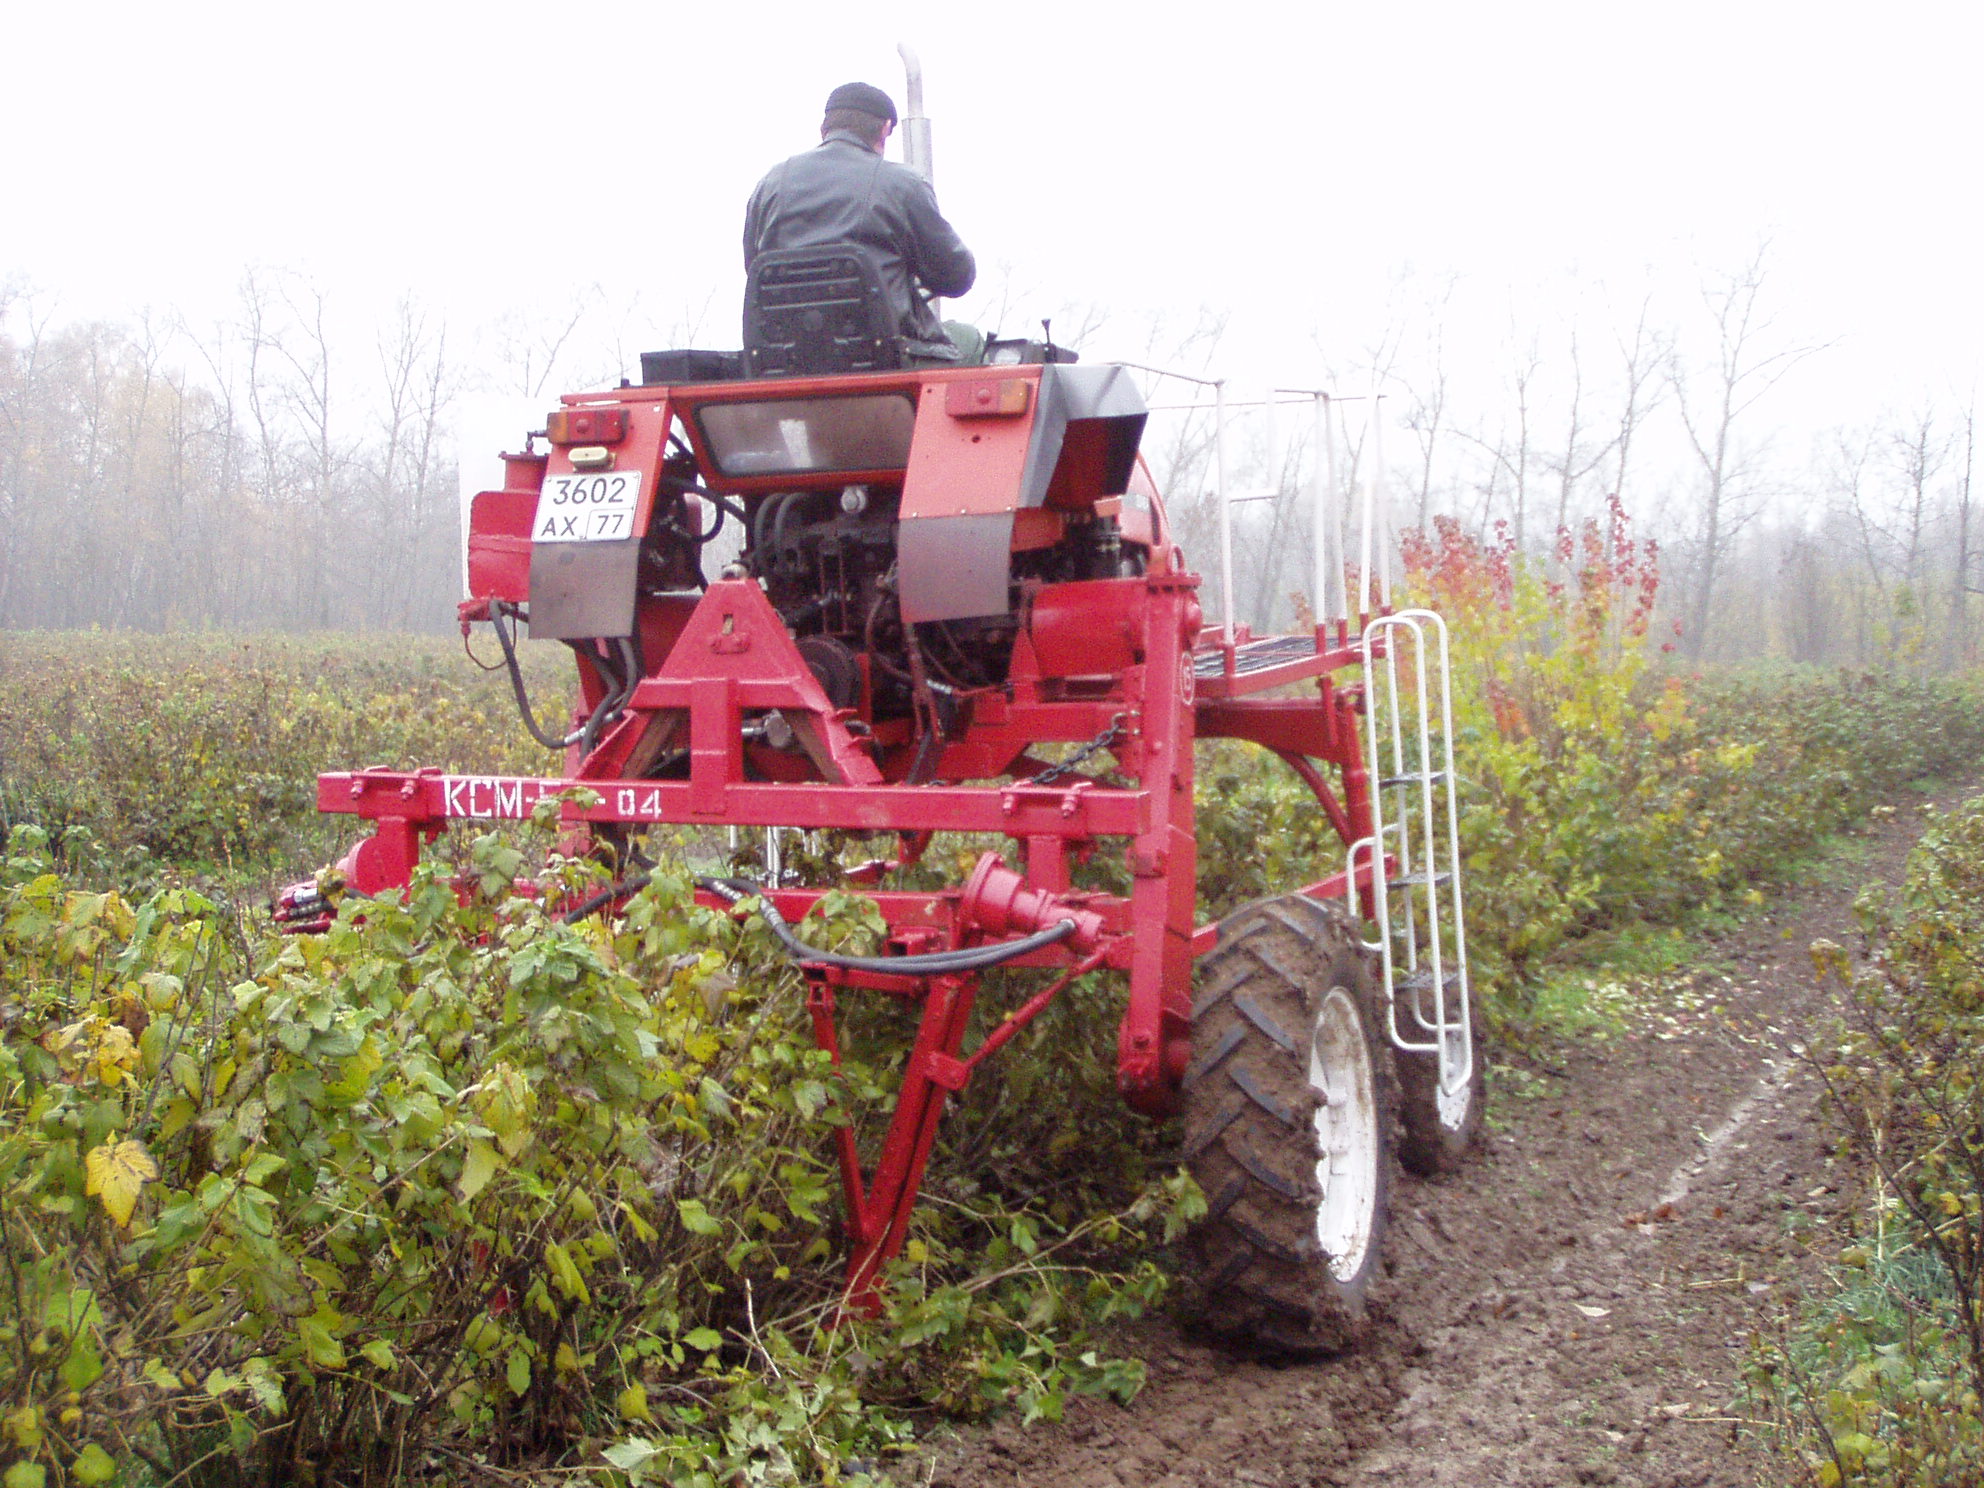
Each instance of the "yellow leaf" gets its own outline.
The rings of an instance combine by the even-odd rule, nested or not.
[[[169,1139],[190,1124],[199,1113],[193,1102],[183,1097],[176,1097],[166,1103],[161,1113],[160,1136]]]
[[[120,1228],[128,1227],[143,1183],[157,1178],[158,1170],[142,1143],[132,1138],[112,1145],[107,1143],[92,1150],[86,1156],[86,1195],[100,1197],[106,1210]]]
[[[577,1355],[569,1343],[560,1343],[554,1354],[554,1368],[561,1373],[577,1373],[580,1365]]]
[[[116,1476],[116,1463],[99,1444],[89,1442],[71,1464],[71,1473],[77,1482],[88,1488],[93,1488],[97,1485],[109,1483]]]
[[[473,1200],[489,1182],[497,1170],[499,1159],[494,1148],[487,1141],[471,1140],[468,1147],[461,1176],[458,1183],[458,1193],[465,1202]]]
[[[554,1242],[546,1245],[544,1251],[545,1260],[550,1269],[554,1283],[566,1297],[589,1304],[589,1293],[581,1274],[566,1248]]]
[[[622,1417],[648,1422],[652,1420],[646,1389],[641,1383],[634,1383],[626,1387],[616,1398],[616,1408]]]
[[[19,1447],[30,1452],[38,1451],[43,1439],[41,1412],[37,1406],[23,1405],[0,1419],[0,1424]]]

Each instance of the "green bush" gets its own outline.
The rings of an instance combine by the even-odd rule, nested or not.
[[[835,1482],[845,1457],[884,1450],[907,1434],[904,1406],[971,1412],[1008,1401],[1051,1415],[1072,1392],[1133,1393],[1142,1369],[1097,1353],[1092,1329],[1155,1298],[1163,1281],[1144,1250],[1190,1201],[1177,1183],[1110,1184],[1111,1209],[1006,1199],[946,1172],[888,1286],[882,1318],[833,1327],[841,1277],[827,1139],[836,1125],[879,1115],[887,1069],[855,1059],[837,1076],[811,1041],[800,985],[761,926],[696,908],[682,872],[663,868],[617,920],[565,926],[510,888],[518,851],[490,835],[474,847],[482,888],[467,897],[424,869],[404,903],[352,903],[329,934],[270,944],[186,889],[166,890],[140,906],[66,882],[37,831],[18,830],[0,868],[0,1320],[0,1462],[85,1484],[129,1464],[184,1482],[391,1482],[454,1451],[491,1461],[613,1463],[633,1482]],[[872,933],[858,901],[844,902],[807,932],[829,942]]]
[[[1822,840],[1910,781],[1966,765],[1984,751],[1984,696],[1975,685],[1891,674],[1725,673],[1689,676],[1663,670],[1647,631],[1659,580],[1652,549],[1635,541],[1616,507],[1609,525],[1567,535],[1550,567],[1521,554],[1507,538],[1485,543],[1446,523],[1407,542],[1410,592],[1444,613],[1453,639],[1455,752],[1464,787],[1460,824],[1467,879],[1470,956],[1494,1014],[1507,1025],[1528,1020],[1538,975],[1595,933],[1637,923],[1675,924],[1785,872]]]
[[[1832,1295],[1807,1313],[1782,1352],[1763,1367],[1766,1392],[1823,1488],[1846,1482],[1914,1487],[1984,1479],[1984,1075],[1984,802],[1983,797],[1933,825],[1914,854],[1897,904],[1872,895],[1861,902],[1875,955],[1857,976],[1842,949],[1821,942],[1818,964],[1841,1002],[1839,1023],[1809,1045],[1808,1060],[1826,1084],[1828,1115],[1848,1156],[1877,1179],[1860,1240],[1841,1255]]]
[[[85,827],[98,842],[180,864],[284,864],[297,869],[325,853],[337,827],[316,817],[316,774],[380,764],[536,774],[555,764],[520,725],[505,674],[475,670],[456,647],[432,638],[319,638],[0,633],[0,825],[37,824],[58,841],[69,827]],[[569,689],[570,663],[536,646],[527,672],[540,713],[555,714]]]

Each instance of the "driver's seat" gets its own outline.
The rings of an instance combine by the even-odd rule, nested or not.
[[[759,254],[750,267],[745,294],[743,335],[746,376],[771,377],[893,370],[903,365],[903,340],[874,255],[859,244],[770,250]]]

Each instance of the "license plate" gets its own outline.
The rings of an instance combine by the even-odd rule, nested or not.
[[[622,470],[546,475],[540,494],[532,531],[533,542],[581,542],[622,540],[634,536],[633,525],[645,475],[641,470]]]

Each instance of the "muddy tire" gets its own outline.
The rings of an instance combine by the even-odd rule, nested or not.
[[[1205,1193],[1209,1211],[1191,1236],[1208,1329],[1271,1351],[1309,1353],[1338,1351],[1355,1343],[1364,1329],[1387,1216],[1393,1095],[1369,967],[1351,923],[1336,909],[1291,895],[1249,906],[1222,923],[1219,943],[1203,962],[1193,1011],[1192,1056],[1184,1087],[1184,1160]]]
[[[1468,1078],[1451,1090],[1443,1090],[1440,1077],[1441,1052],[1394,1050],[1401,1128],[1398,1156],[1402,1166],[1418,1176],[1431,1177],[1451,1173],[1461,1166],[1479,1133],[1483,1116],[1484,1094],[1478,1015],[1470,1019],[1476,1035]],[[1399,990],[1401,1031],[1410,1039],[1423,1037],[1413,1016],[1408,990]]]

